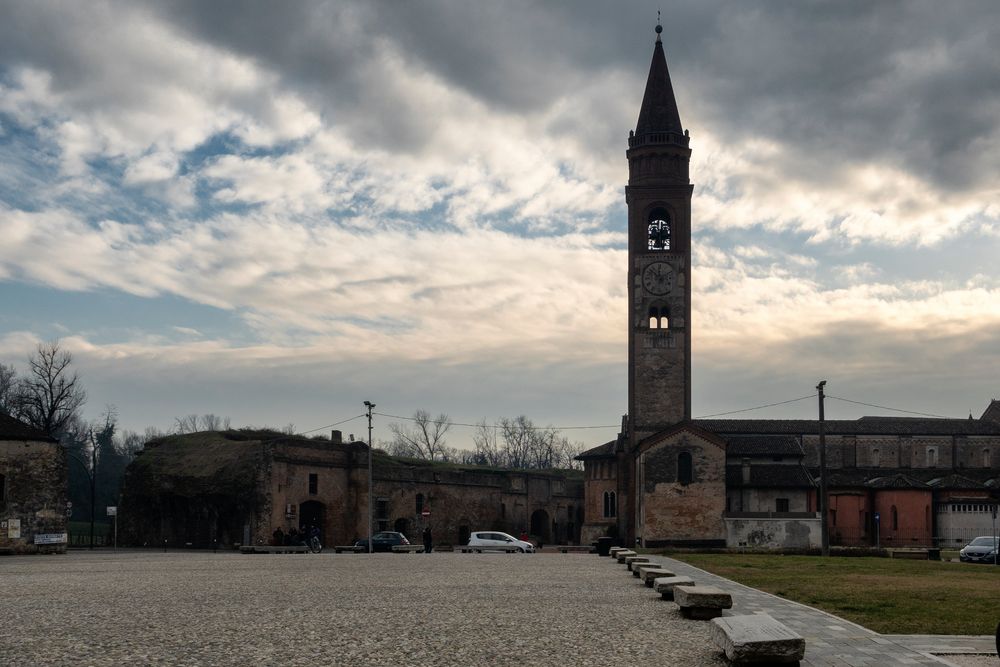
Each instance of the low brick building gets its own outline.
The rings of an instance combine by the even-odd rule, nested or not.
[[[67,546],[67,519],[66,515],[68,483],[66,453],[53,438],[11,417],[0,414],[0,553],[64,553]]]
[[[364,442],[343,442],[337,431],[331,440],[253,431],[227,431],[171,436],[149,443],[127,470],[123,487],[120,522],[122,541],[129,544],[203,547],[269,543],[275,530],[319,528],[324,544],[347,544],[368,534],[368,448]],[[397,530],[416,542],[426,525],[431,526],[436,544],[464,544],[472,530],[498,530],[517,535],[524,531],[542,543],[578,543],[584,514],[582,475],[577,471],[517,471],[394,458],[377,449],[373,453],[374,530]]]

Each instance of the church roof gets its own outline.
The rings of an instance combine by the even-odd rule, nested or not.
[[[726,466],[726,486],[734,488],[753,487],[760,488],[771,487],[811,488],[816,485],[806,469],[799,465],[761,464],[750,466],[750,478],[748,483],[744,483],[742,466],[738,464],[731,464]]]
[[[55,440],[42,431],[35,428],[19,420],[7,415],[0,414],[0,440],[25,440],[55,442]]]
[[[803,451],[796,437],[791,435],[738,435],[726,437],[727,447],[727,456],[803,456]]]
[[[595,458],[606,458],[613,457],[615,452],[616,439],[582,452],[575,457],[576,460],[583,460]]]
[[[635,135],[664,132],[684,133],[682,128],[661,41],[658,34],[655,46],[644,95],[635,131]]]
[[[863,417],[856,420],[825,420],[825,432],[832,435],[1000,435],[1000,423],[983,420],[893,417]],[[722,434],[741,434],[798,435],[819,433],[819,420],[741,419],[699,419],[692,422],[704,430]]]
[[[952,474],[947,476],[933,479],[926,482],[931,486],[940,489],[955,489],[962,490],[983,489],[987,488],[986,484],[977,481],[965,476],[956,474]]]
[[[928,489],[928,484],[918,479],[902,473],[898,473],[893,475],[873,478],[869,480],[866,485],[871,488],[882,489],[888,488],[899,489]]]

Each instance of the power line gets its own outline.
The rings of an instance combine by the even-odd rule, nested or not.
[[[957,419],[957,418],[928,413],[907,410],[885,406],[877,405],[834,396],[827,394],[826,397],[845,402],[854,404],[886,410],[922,416],[929,417],[947,419]]]
[[[531,426],[530,430],[546,430],[550,429],[557,430],[574,430],[593,429],[616,428],[620,426],[619,424],[614,424],[610,425],[565,426]],[[491,428],[497,428],[499,423],[485,424],[486,423],[473,424],[448,421],[448,425],[477,428],[484,426]],[[382,413],[376,413],[377,415],[390,418],[411,421],[418,421],[416,418]],[[432,417],[431,421],[434,421]]]
[[[814,398],[816,394],[811,394],[806,396],[779,402],[743,409],[717,413],[697,417],[694,419],[705,419],[713,417],[747,412],[775,406],[783,405]]]
[[[304,435],[336,426],[340,425],[359,418],[366,416],[364,412],[363,414],[359,415],[339,421],[335,423],[323,426],[313,429],[305,431],[300,432],[299,435]]]

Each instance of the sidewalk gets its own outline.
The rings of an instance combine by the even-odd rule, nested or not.
[[[650,557],[651,561],[659,562],[679,575],[689,576],[700,584],[715,586],[731,592],[734,607],[724,615],[766,613],[804,637],[806,641],[805,657],[801,665],[811,667],[873,667],[907,665],[950,665],[946,658],[934,657],[931,652],[945,654],[966,654],[987,653],[995,656],[995,640],[994,636],[882,635],[828,613],[751,588],[676,560],[664,557]]]

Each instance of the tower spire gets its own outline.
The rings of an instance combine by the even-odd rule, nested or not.
[[[661,39],[662,28],[658,13],[658,20],[655,30],[657,36],[642,104],[635,132],[636,136],[655,133],[672,133],[684,135],[671,83]]]

